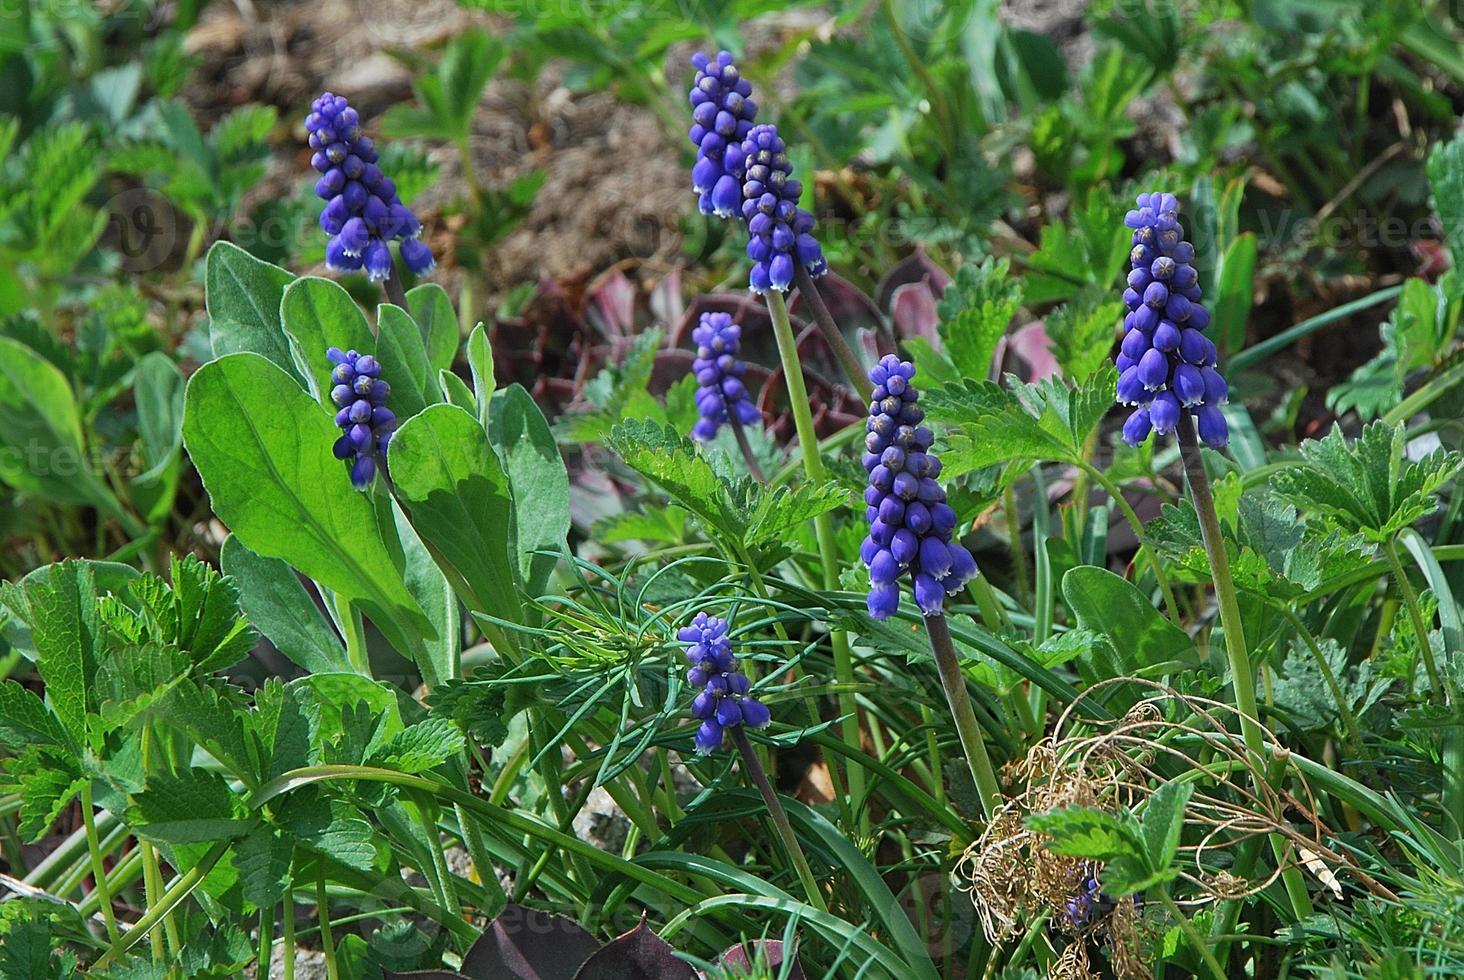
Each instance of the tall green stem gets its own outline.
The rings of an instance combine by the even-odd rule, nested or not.
[[[847,342],[827,307],[816,284],[800,261],[796,266],[796,281],[800,295],[812,312],[812,317],[826,343],[832,350],[852,386],[866,402],[871,398],[873,388],[859,359]]]
[[[91,780],[85,779],[81,791],[81,807],[94,885],[100,900],[100,905],[109,939],[113,944],[117,943],[120,937],[111,901],[96,828]]]
[[[283,899],[282,910],[282,957],[283,967],[282,980],[294,980],[294,968],[296,955],[294,882],[292,876],[287,884]],[[260,971],[268,976],[270,964],[261,964]]]
[[[734,725],[729,730],[742,758],[744,772],[752,781],[765,802],[771,819],[783,845],[787,857],[794,866],[811,904],[820,911],[827,912],[827,905],[817,881],[798,842],[784,809],[742,726]]]
[[[1209,943],[1202,937],[1191,921],[1178,906],[1170,894],[1167,886],[1162,886],[1158,889],[1164,905],[1174,919],[1200,959],[1214,980],[1226,980],[1226,973],[1211,951]]]
[[[985,814],[989,818],[1000,804],[1002,796],[997,778],[985,746],[983,733],[975,717],[963,673],[960,668],[945,616],[938,614],[924,619],[947,702],[954,718],[962,747]]]
[[[1136,513],[1124,497],[1121,488],[1103,471],[1089,463],[1079,463],[1082,470],[1099,483],[1114,501],[1124,515],[1139,542],[1139,551],[1147,554],[1150,565],[1172,621],[1178,624],[1180,620],[1179,608],[1166,574],[1156,555],[1143,540],[1143,525]]]
[[[1431,686],[1430,699],[1438,703],[1442,703],[1445,693],[1445,687],[1431,648],[1428,627],[1423,618],[1418,596],[1402,565],[1397,552],[1396,540],[1388,540],[1383,549],[1393,576],[1402,597],[1402,602],[1416,635],[1419,650]],[[1411,689],[1414,669],[1409,670],[1409,685]]]
[[[340,980],[335,954],[335,946],[332,933],[329,910],[329,901],[327,893],[325,867],[323,859],[317,857],[316,899],[321,943],[326,970],[327,980]]]
[[[805,471],[810,483],[819,484],[825,482],[825,473],[819,451],[811,410],[794,336],[782,294],[774,289],[767,293],[767,304],[774,330]],[[853,689],[854,677],[852,654],[847,636],[842,630],[832,629],[830,635],[834,656],[836,678],[842,688],[838,697],[842,723],[842,738],[851,750],[858,751],[861,746],[860,726]],[[815,519],[815,530],[822,567],[824,589],[831,591],[838,588],[838,555],[831,517],[826,512]],[[855,801],[864,797],[864,772],[851,754],[847,773],[849,794]]]
[[[1264,757],[1264,739],[1258,720],[1253,671],[1250,663],[1237,595],[1221,528],[1197,439],[1194,421],[1189,412],[1184,411],[1178,427],[1178,439],[1182,459],[1201,529],[1203,543],[1210,562],[1222,626],[1225,633],[1225,646],[1244,742],[1258,767]],[[1269,839],[1277,860],[1283,868],[1282,877],[1294,915],[1299,921],[1313,912],[1300,871],[1288,863],[1287,845],[1280,835],[1272,834]],[[1216,925],[1229,932],[1238,911],[1238,902],[1232,902],[1216,919]],[[1238,862],[1234,873],[1243,878],[1250,873],[1251,867],[1240,867]]]

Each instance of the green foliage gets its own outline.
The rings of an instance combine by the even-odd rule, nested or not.
[[[995,262],[989,259],[980,265],[968,264],[961,268],[953,282],[948,285],[939,302],[940,333],[947,355],[963,378],[983,380],[989,376],[995,350],[1022,301],[1023,291],[1021,281],[1010,277],[1008,261]]]
[[[1390,541],[1397,533],[1437,509],[1436,495],[1464,466],[1464,456],[1441,448],[1414,462],[1405,453],[1406,436],[1404,427],[1375,422],[1367,426],[1357,440],[1348,442],[1338,425],[1321,440],[1307,440],[1300,445],[1301,460],[1272,477],[1272,486],[1283,497],[1300,507],[1315,512],[1323,521],[1347,533],[1357,533],[1374,542]]]
[[[1136,894],[1174,880],[1180,872],[1173,865],[1183,834],[1185,809],[1195,789],[1188,782],[1168,781],[1149,796],[1140,821],[1126,811],[1117,813],[1077,806],[1030,815],[1027,819],[1028,827],[1048,837],[1043,846],[1059,854],[1103,863],[1099,876],[1105,894],[1115,898]]]

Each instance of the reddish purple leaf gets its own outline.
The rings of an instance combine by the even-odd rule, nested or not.
[[[1018,355],[1027,367],[1027,381],[1036,382],[1061,374],[1061,368],[1052,352],[1052,342],[1045,330],[1043,321],[1035,321],[1024,326],[1011,335],[1007,349]]]
[[[636,928],[608,944],[588,960],[574,976],[574,980],[696,980],[696,975],[689,964],[677,957],[673,948],[654,933],[643,920]]]
[[[599,942],[575,922],[565,917],[510,904],[500,914],[464,957],[461,972],[470,980],[571,980],[577,971],[599,948]]]
[[[762,964],[776,971],[781,970],[785,961],[785,944],[780,940],[757,940],[748,941],[730,948],[721,955],[720,964],[725,967],[748,970],[758,961],[758,954],[762,953]],[[796,962],[797,953],[795,945],[791,953],[793,962],[786,980],[805,980],[805,975],[800,964]]]
[[[876,290],[876,298],[881,308],[892,309],[895,293],[901,286],[911,283],[926,283],[938,300],[951,279],[950,275],[927,255],[923,248],[917,247],[914,253],[891,268],[881,280]]]
[[[937,350],[941,350],[941,341],[938,333],[939,315],[937,309],[937,298],[927,281],[902,284],[893,291],[890,306],[890,313],[896,336],[901,339],[923,337]]]
[[[592,287],[592,299],[599,313],[607,335],[613,338],[632,336],[635,332],[635,306],[637,289],[618,267]]]

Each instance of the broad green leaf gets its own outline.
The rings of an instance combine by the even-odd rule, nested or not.
[[[360,606],[400,649],[409,649],[413,630],[431,635],[432,627],[402,583],[400,561],[382,539],[369,496],[352,489],[348,474],[329,449],[339,434],[331,418],[288,374],[255,354],[238,354],[216,360],[198,370],[188,385],[184,429],[185,443],[220,519],[256,554],[283,559],[340,596]]]
[[[0,745],[14,753],[29,745],[45,745],[66,746],[71,739],[60,721],[44,703],[39,696],[12,680],[0,681]]]
[[[136,795],[127,813],[128,824],[143,838],[162,844],[185,844],[228,840],[247,832],[253,822],[244,814],[242,802],[235,799],[223,777],[212,771],[194,768],[177,774],[157,772],[149,776],[144,791]]]
[[[258,826],[240,841],[235,849],[235,865],[238,870],[242,897],[257,908],[268,908],[278,903],[284,893],[289,873],[294,841],[267,826]]]
[[[985,380],[990,374],[995,349],[1022,300],[1022,284],[1009,276],[1009,263],[1005,260],[996,263],[989,259],[980,265],[970,264],[963,266],[944,292],[938,305],[941,322],[938,329],[947,355],[966,379]]]
[[[53,502],[92,505],[115,513],[116,501],[88,465],[78,401],[62,372],[40,354],[16,340],[0,336],[0,482]]]
[[[1150,869],[1158,873],[1169,869],[1177,852],[1184,824],[1185,809],[1194,791],[1194,783],[1172,780],[1166,782],[1150,796],[1143,812],[1141,830]]]
[[[1302,509],[1311,511],[1345,532],[1360,533],[1372,541],[1383,542],[1437,508],[1436,496],[1464,467],[1464,455],[1440,449],[1415,462],[1405,457],[1406,437],[1404,425],[1390,426],[1380,421],[1368,425],[1357,440],[1348,442],[1338,425],[1322,440],[1305,440],[1300,447],[1301,461],[1278,472],[1271,480],[1276,491]]]
[[[472,416],[455,406],[437,405],[408,420],[397,432],[390,447],[392,472],[398,495],[409,511],[412,526],[434,555],[468,608],[517,623],[521,614],[512,560],[512,503],[507,478],[480,425]]]
[[[36,667],[45,685],[47,701],[58,720],[77,742],[86,742],[86,715],[96,709],[94,681],[99,653],[104,648],[94,575],[91,563],[69,559],[33,573],[18,585],[7,583],[0,587],[0,601],[28,626],[36,655]]]
[[[348,672],[353,669],[338,635],[300,579],[298,574],[286,561],[261,556],[250,550],[233,534],[225,540],[220,556],[221,568],[237,583],[240,604],[252,624],[264,634],[278,650],[298,666],[311,673]]]
[[[242,352],[251,352],[263,356],[300,381],[287,338],[283,329],[280,313],[284,291],[295,277],[285,270],[260,260],[233,244],[220,241],[210,249],[205,263],[206,303],[210,320],[209,337],[215,357]]]
[[[435,283],[424,283],[407,292],[409,312],[421,331],[430,367],[437,371],[450,369],[456,356],[459,344],[459,329],[457,317],[451,301],[443,287]]]
[[[510,484],[514,507],[514,521],[519,571],[529,597],[537,597],[543,592],[560,554],[564,552],[571,521],[568,474],[563,459],[544,416],[524,387],[516,384],[492,396],[490,433],[493,446],[499,455]]]
[[[280,314],[298,372],[308,379],[310,391],[334,413],[335,409],[329,398],[334,385],[331,376],[335,366],[325,354],[331,346],[367,354],[376,352],[376,341],[364,313],[346,290],[333,280],[307,276],[293,282],[284,290]]]
[[[261,768],[257,741],[252,737],[241,692],[217,681],[184,683],[175,687],[163,701],[157,716],[163,722],[186,734],[200,747],[220,762],[232,776],[251,786],[258,785]]]
[[[1067,604],[1074,612],[1080,626],[1107,635],[1126,670],[1133,671],[1172,661],[1193,661],[1196,656],[1194,643],[1183,629],[1167,620],[1145,597],[1135,585],[1104,568],[1082,565],[1069,569],[1062,579],[1062,593]]]
[[[388,405],[399,418],[406,419],[416,414],[428,405],[441,402],[436,379],[436,371],[431,367],[420,330],[409,314],[396,306],[385,304],[379,308],[376,356],[382,366],[382,377],[392,386]]]

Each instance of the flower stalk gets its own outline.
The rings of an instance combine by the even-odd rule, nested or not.
[[[794,867],[811,905],[823,912],[828,912],[827,904],[798,841],[786,813],[766,772],[757,757],[742,725],[731,727],[731,736],[741,756],[744,772],[752,781],[767,806],[770,818],[784,848],[786,855]]]
[[[956,724],[958,735],[985,815],[989,818],[1000,804],[1002,796],[998,780],[985,745],[983,733],[973,711],[964,675],[961,670],[947,622],[943,614],[925,616],[924,621],[946,700]]]

